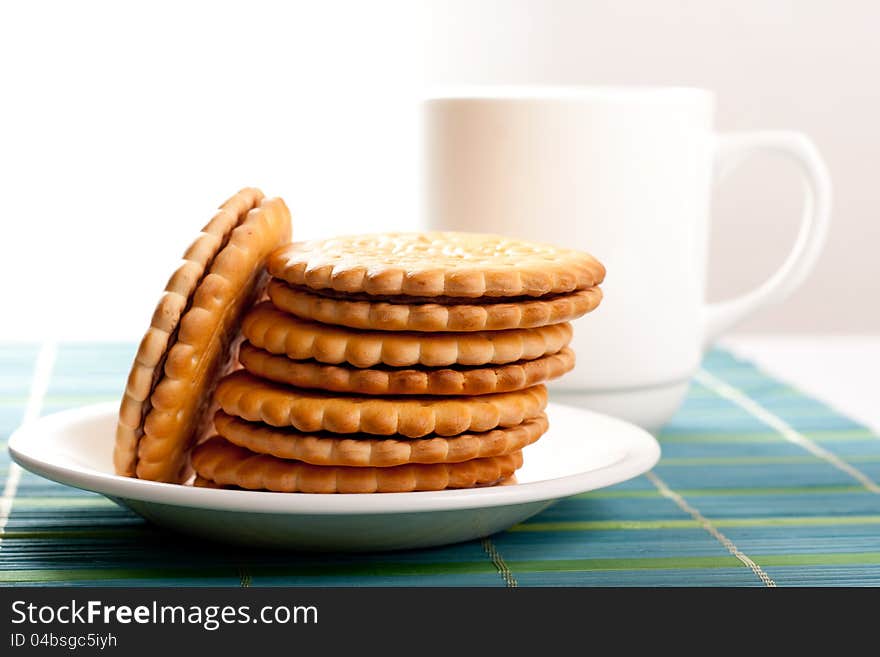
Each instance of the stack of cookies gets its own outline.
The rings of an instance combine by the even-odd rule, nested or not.
[[[545,383],[574,368],[570,321],[596,308],[601,299],[602,265],[585,253],[496,236],[461,233],[400,233],[358,236],[292,244],[279,248],[268,258],[268,299],[257,304],[244,316],[238,370],[221,379],[214,394],[216,434],[193,449],[192,462],[200,485],[292,492],[329,493],[398,492],[493,485],[509,479],[523,461],[522,450],[547,431]]]

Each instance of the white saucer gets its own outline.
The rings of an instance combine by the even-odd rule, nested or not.
[[[439,545],[482,537],[507,528],[534,515],[561,498],[622,482],[647,471],[659,460],[660,446],[648,432],[623,421],[565,405],[549,404],[550,431],[524,452],[525,464],[516,474],[516,484],[475,489],[404,493],[316,495],[209,489],[152,482],[113,475],[112,456],[117,404],[99,404],[47,416],[17,430],[8,441],[13,460],[34,473],[65,484],[103,494],[159,525],[216,540],[291,549],[360,551],[401,549]]]

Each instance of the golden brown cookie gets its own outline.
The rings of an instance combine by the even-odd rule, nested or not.
[[[361,300],[329,296],[303,288],[296,288],[274,278],[269,282],[268,293],[274,307],[302,318],[330,324],[370,330],[436,332],[465,332],[539,327],[573,320],[595,309],[602,300],[602,292],[598,286],[561,295],[491,303],[458,300],[454,303],[440,302],[424,297],[399,297],[392,300]]]
[[[182,482],[187,476],[187,456],[191,446],[210,424],[209,401],[215,382],[228,368],[234,356],[231,352],[243,312],[263,291],[268,278],[263,267],[270,252],[290,239],[290,214],[281,199],[263,199],[260,191],[247,189],[241,192],[227,202],[187,252],[184,264],[173,276],[138,352],[121,405],[114,457],[116,471],[120,474],[159,481]]]
[[[129,375],[120,410],[114,453],[115,470],[119,474],[134,476],[137,457],[137,445],[143,433],[144,418],[150,409],[149,398],[162,373],[166,354],[173,341],[180,318],[204,275],[205,271],[225,242],[229,234],[248,212],[262,200],[263,194],[258,189],[244,188],[224,203],[183,255],[183,262],[171,277],[153,315],[151,323],[140,344]]]
[[[478,395],[521,390],[559,377],[572,370],[575,364],[574,351],[567,347],[554,354],[504,365],[476,367],[435,368],[370,368],[364,369],[341,365],[328,365],[311,360],[297,361],[282,355],[274,355],[245,342],[240,347],[239,360],[246,370],[258,377],[302,388],[371,395]]]
[[[232,443],[253,452],[322,466],[385,467],[414,463],[456,463],[478,458],[502,455],[517,451],[534,442],[547,431],[548,421],[544,413],[513,427],[497,429],[481,433],[466,433],[451,437],[434,436],[420,439],[377,438],[358,434],[342,437],[336,434],[322,433],[315,434],[303,433],[291,428],[276,428],[260,423],[247,422],[218,410],[214,420],[216,432]]]
[[[274,354],[283,354],[294,360],[312,360],[332,364],[348,363],[361,368],[383,365],[402,367],[417,365],[432,367],[455,365],[473,366],[510,363],[522,360],[530,360],[558,352],[570,342],[572,334],[571,324],[565,323],[530,329],[460,333],[431,333],[366,331],[322,324],[301,319],[277,309],[267,300],[251,309],[243,320],[242,334],[254,346]]]
[[[364,433],[382,435],[400,434],[409,437],[420,437],[434,433],[441,436],[452,436],[467,432],[483,432],[499,427],[510,427],[537,416],[544,410],[547,400],[546,387],[540,385],[520,391],[470,397],[372,397],[304,390],[265,381],[241,370],[225,376],[217,387],[215,398],[223,412],[254,422],[263,422],[276,427],[294,427],[302,432]]]
[[[522,464],[521,451],[501,456],[476,459],[460,463],[410,464],[388,467],[317,466],[255,453],[230,443],[221,437],[216,436],[197,446],[192,453],[193,466],[199,475],[220,485],[234,485],[247,489],[283,492],[324,493],[354,493],[403,492],[465,488],[496,483],[512,475]]]
[[[208,267],[227,240],[231,232],[263,198],[262,191],[252,188],[245,188],[223,203],[196,239],[184,253],[183,262],[170,278],[154,313],[149,327],[140,344],[129,375],[120,410],[114,453],[116,473],[136,477],[137,445],[143,433],[144,419],[150,409],[149,397],[161,376],[167,352],[174,342],[180,317],[191,300]]]
[[[268,266],[271,274],[291,284],[320,290],[328,288],[339,292],[378,295],[408,295],[422,297],[446,296],[459,297],[499,297],[540,296],[570,292],[593,287],[601,283],[605,274],[604,267],[590,255],[578,251],[494,235],[450,232],[428,232],[424,233],[393,233],[352,236],[291,244],[273,253]]]
[[[218,489],[233,489],[237,488],[236,486],[226,485],[221,485],[203,477],[197,475],[192,483],[193,487],[205,488]]]

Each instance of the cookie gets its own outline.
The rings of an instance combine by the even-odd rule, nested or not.
[[[265,260],[270,252],[290,239],[290,215],[281,199],[264,200],[259,190],[245,189],[225,204],[186,253],[184,263],[171,279],[138,351],[120,408],[114,456],[116,473],[157,481],[182,482],[187,476],[187,457],[189,449],[210,424],[209,401],[216,380],[228,369],[233,358],[232,351],[243,311],[262,295],[268,278],[264,270]]]
[[[263,198],[262,191],[252,188],[245,188],[223,203],[196,239],[184,253],[183,262],[170,278],[154,313],[149,327],[140,344],[127,380],[118,420],[114,453],[114,464],[117,474],[136,477],[137,445],[142,435],[144,419],[150,409],[149,398],[161,375],[168,349],[173,343],[180,318],[204,276],[206,270],[228,238],[230,233]]]
[[[476,366],[530,360],[558,352],[570,342],[572,335],[572,324],[566,323],[530,329],[460,333],[433,333],[366,331],[322,324],[296,317],[278,310],[269,302],[262,302],[249,311],[242,324],[242,334],[254,346],[274,354],[283,354],[294,360],[313,360],[330,364],[346,363],[362,368],[383,365],[398,367],[414,366],[441,367],[452,365]]]
[[[198,475],[221,486],[232,485],[247,489],[284,492],[323,493],[362,493],[428,491],[495,484],[512,475],[522,464],[522,453],[516,452],[501,456],[481,458],[460,463],[410,464],[388,467],[315,466],[297,461],[286,460],[263,454],[256,454],[216,436],[198,445],[192,452],[192,463]]]
[[[205,488],[218,489],[234,489],[238,487],[226,485],[220,485],[210,480],[203,477],[197,475],[192,483],[193,487]]]
[[[481,433],[466,433],[451,437],[437,437],[406,439],[393,438],[381,439],[357,434],[344,437],[334,434],[307,434],[288,428],[277,428],[258,423],[247,422],[218,410],[214,420],[216,432],[230,442],[253,452],[323,466],[386,467],[415,463],[455,463],[475,459],[502,455],[518,451],[537,440],[547,431],[548,421],[544,413],[513,427],[497,429]]]
[[[273,253],[268,265],[270,273],[292,285],[372,295],[408,295],[420,297],[446,296],[472,298],[479,297],[532,297],[564,293],[596,286],[604,280],[605,268],[592,256],[578,251],[494,235],[453,232],[428,232],[424,233],[393,233],[352,236],[290,244]]]
[[[302,388],[371,395],[478,395],[521,390],[559,377],[572,370],[575,364],[574,352],[567,347],[554,354],[504,365],[469,368],[413,368],[397,369],[376,367],[364,369],[340,365],[329,365],[310,360],[293,360],[283,355],[274,355],[245,342],[240,347],[239,360],[246,370],[258,377]]]
[[[302,432],[363,433],[382,435],[400,434],[412,438],[433,434],[451,436],[467,432],[483,432],[499,427],[510,427],[537,416],[544,410],[547,400],[547,390],[542,384],[520,391],[470,397],[371,397],[312,391],[271,383],[241,370],[225,376],[217,386],[215,398],[224,413],[255,422],[263,422],[276,427],[294,427]]]
[[[424,297],[391,297],[387,300],[353,300],[342,295],[332,296],[292,286],[274,278],[269,282],[268,293],[274,307],[302,318],[330,324],[370,330],[436,332],[463,332],[540,327],[574,320],[595,309],[602,300],[602,292],[598,286],[566,294],[534,299],[529,298],[497,303],[479,303],[469,300],[441,298],[443,303]]]

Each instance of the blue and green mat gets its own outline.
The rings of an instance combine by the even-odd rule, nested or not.
[[[223,586],[818,586],[880,586],[880,438],[827,406],[719,349],[708,354],[683,406],[659,436],[664,455],[652,472],[620,485],[566,499],[526,522],[487,539],[440,548],[371,555],[306,555],[252,550],[209,543],[169,534],[100,496],[46,481],[11,464],[5,441],[25,417],[118,398],[136,346],[130,344],[0,345],[0,479],[3,483],[0,525],[0,585]]]

